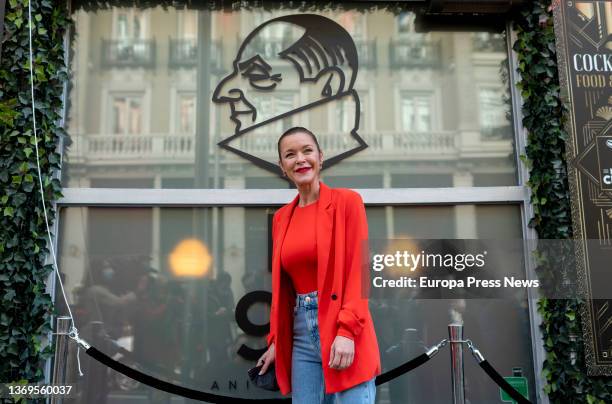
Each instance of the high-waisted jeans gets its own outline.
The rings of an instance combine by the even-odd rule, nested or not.
[[[294,311],[293,345],[292,358],[292,402],[300,404],[315,404],[320,403],[329,404],[333,403],[368,404],[374,404],[376,391],[374,378],[351,388],[334,394],[325,394],[319,333],[318,322],[318,308],[317,291],[306,294],[298,294]]]

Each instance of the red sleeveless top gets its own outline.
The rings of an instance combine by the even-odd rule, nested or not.
[[[290,276],[296,293],[303,294],[317,290],[317,262],[316,239],[316,224],[317,202],[302,207],[296,206],[293,212],[283,243],[280,256],[282,269]]]

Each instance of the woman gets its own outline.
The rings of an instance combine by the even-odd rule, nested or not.
[[[262,365],[262,375],[274,361],[277,380],[282,394],[292,393],[293,402],[310,404],[320,402],[375,403],[375,378],[380,372],[380,361],[377,341],[365,294],[367,283],[362,286],[362,275],[367,268],[367,222],[362,198],[356,192],[346,189],[331,189],[319,180],[323,156],[316,138],[308,129],[297,127],[285,132],[278,140],[279,164],[283,174],[296,185],[299,193],[294,200],[277,211],[273,221],[272,303],[268,341],[269,348],[259,360],[257,365]]]

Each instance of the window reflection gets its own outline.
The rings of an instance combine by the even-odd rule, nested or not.
[[[415,21],[416,17],[415,13],[411,12],[401,12],[396,18],[396,23],[397,31],[399,35],[406,35],[415,34]]]
[[[432,128],[432,94],[408,92],[402,92],[401,97],[401,105],[402,127],[403,131],[410,132],[429,132]]]
[[[68,169],[62,179],[67,187],[90,186],[96,177],[125,178],[125,170],[147,176],[155,187],[178,176],[189,179],[205,166],[213,184],[245,189],[254,170],[262,176],[274,174],[257,171],[248,160],[216,145],[234,134],[235,125],[228,106],[211,102],[211,93],[234,68],[232,61],[249,33],[270,19],[294,13],[290,10],[236,10],[220,12],[155,7],[145,10],[115,7],[110,10],[75,14],[77,30],[90,34],[76,36],[71,98],[68,131],[73,141],[65,156]],[[231,146],[275,164],[276,139],[288,126],[306,126],[318,134],[326,157],[332,157],[354,146],[355,141],[349,134],[358,111],[360,118],[358,133],[369,146],[342,163],[356,175],[388,176],[398,174],[444,174],[452,177],[458,166],[469,167],[472,175],[489,175],[494,185],[516,185],[513,143],[504,33],[436,31],[416,33],[417,13],[407,11],[397,15],[373,8],[365,10],[333,10],[317,12],[339,24],[349,32],[357,50],[359,68],[354,87],[359,95],[360,105],[341,100],[332,105],[309,108],[253,130],[256,136],[235,139]],[[256,120],[240,114],[244,127],[312,103],[318,94],[292,76],[292,71],[277,54],[295,42],[301,33],[289,24],[272,24],[253,39],[248,48],[270,63],[270,74],[278,75],[282,81],[260,80],[260,89],[248,85],[250,80],[241,74],[243,96],[258,110]],[[424,160],[437,162],[437,173],[421,171]],[[116,135],[141,135],[118,145]],[[197,152],[200,142],[209,142],[208,156]],[[342,175],[340,167],[331,167],[325,174],[332,176]],[[163,21],[155,31],[150,29],[152,21]],[[380,182],[374,181],[364,186],[373,188]],[[272,179],[267,183],[284,184]],[[111,18],[112,26],[103,22]],[[275,84],[275,92],[267,88]],[[384,186],[394,186],[387,180]]]
[[[274,395],[248,385],[246,372],[265,345],[264,334],[253,334],[237,322],[237,311],[242,304],[251,325],[267,325],[270,305],[256,293],[268,293],[272,287],[269,268],[270,216],[274,210],[263,208],[69,208],[61,210],[60,267],[81,335],[95,347],[123,363],[179,385],[234,397],[265,398]],[[498,368],[508,370],[520,365],[529,380],[533,380],[529,331],[526,302],[459,300],[410,300],[397,291],[389,295],[375,290],[370,301],[380,347],[383,370],[389,370],[420,354],[447,335],[446,326],[451,321],[463,319],[470,337]],[[456,206],[367,207],[369,239],[400,238],[472,238],[521,239],[519,206],[462,205]],[[169,397],[130,380],[82,356],[85,377],[78,379],[75,358],[71,354],[67,373],[77,387],[78,395],[72,402],[102,403],[128,399],[143,402],[165,402]],[[436,359],[426,366],[378,388],[378,396],[393,404],[412,402],[446,403],[451,395],[448,361]],[[466,386],[474,402],[492,402],[500,396],[494,384],[482,383],[482,371],[466,359]]]
[[[112,112],[112,121],[113,134],[125,135],[140,134],[142,131],[142,96],[138,95],[131,96],[112,96],[112,103],[113,107]]]
[[[182,134],[188,134],[195,135],[196,113],[195,94],[180,93],[179,96],[178,106],[179,110],[178,132]]]
[[[511,133],[510,123],[508,116],[505,99],[506,93],[502,87],[497,86],[495,87],[484,87],[479,89],[479,112],[481,127],[481,133],[484,138],[508,138]]]

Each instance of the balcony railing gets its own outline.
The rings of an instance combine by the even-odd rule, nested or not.
[[[116,67],[137,68],[147,68],[151,69],[155,67],[156,49],[155,40],[103,40],[102,45],[102,66],[106,68]]]
[[[198,45],[196,39],[169,39],[169,68],[195,68],[198,62],[197,57]],[[222,69],[222,48],[219,41],[215,41],[211,43],[210,52],[211,67],[218,72]]]
[[[119,135],[113,134],[101,135],[71,136],[72,143],[68,150],[68,155],[74,161],[89,161],[102,163],[106,161],[132,161],[137,164],[153,161],[167,160],[178,161],[193,161],[195,156],[195,136],[186,134],[152,134],[130,135]]]
[[[195,158],[196,140],[195,135],[182,134],[97,135],[72,136],[72,143],[67,153],[72,163],[107,164],[118,161],[123,164],[168,163],[193,163]],[[378,132],[360,133],[370,147],[366,150],[371,152],[367,159],[420,159],[429,157],[433,159],[458,154],[457,139],[459,134],[449,131],[441,132],[414,133],[398,132]],[[278,132],[268,134],[253,134],[243,136],[232,145],[246,152],[273,161],[277,160],[277,150]],[[356,146],[355,141],[346,134],[334,133],[318,133],[318,141],[326,155],[336,155]],[[211,139],[211,154],[217,150]]]
[[[427,67],[435,68],[440,66],[440,43],[427,40],[414,40],[393,41],[389,42],[389,49],[390,67],[395,69],[400,68]]]

